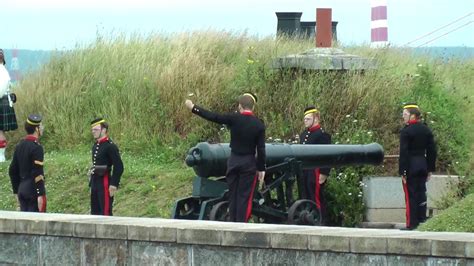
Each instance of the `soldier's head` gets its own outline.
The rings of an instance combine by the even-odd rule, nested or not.
[[[306,128],[309,128],[315,125],[319,124],[320,120],[320,113],[318,109],[314,106],[308,106],[308,107],[304,109],[304,124]]]
[[[5,59],[4,53],[2,49],[0,49],[0,64],[6,65],[4,64],[6,64]]]
[[[408,121],[413,120],[419,120],[421,117],[421,113],[419,107],[416,103],[408,103],[403,106],[403,111],[402,116],[405,124],[408,124]]]
[[[43,135],[43,132],[42,119],[41,115],[35,114],[30,114],[27,118],[27,119],[25,123],[25,131],[30,135],[35,135],[38,137]]]
[[[255,94],[249,93],[244,93],[243,95],[239,96],[238,100],[239,106],[239,111],[248,110],[252,111],[253,110],[255,105],[257,102],[257,98]]]
[[[94,138],[95,139],[97,140],[107,135],[108,127],[108,123],[102,118],[97,118],[92,121],[91,122],[91,131]]]

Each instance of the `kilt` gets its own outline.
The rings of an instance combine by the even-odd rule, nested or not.
[[[9,106],[8,98],[5,94],[1,99],[0,102],[0,130],[5,131],[7,131],[16,130],[18,127],[15,113],[14,108]]]

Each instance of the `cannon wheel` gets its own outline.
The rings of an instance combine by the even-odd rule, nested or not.
[[[288,224],[305,225],[320,225],[320,211],[316,208],[316,203],[310,200],[298,200],[292,204],[288,211]]]
[[[229,205],[228,201],[222,201],[213,206],[210,213],[209,218],[210,220],[219,221],[229,221],[229,214],[228,205]]]

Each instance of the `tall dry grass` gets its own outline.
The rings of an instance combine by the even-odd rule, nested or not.
[[[429,66],[428,74],[433,76],[435,83],[426,85],[442,91],[438,99],[432,99],[435,106],[448,98],[458,104],[459,108],[443,115],[466,115],[459,110],[467,109],[472,114],[473,110],[462,98],[467,95],[471,101],[473,61],[453,62],[438,62],[422,56],[415,57],[411,52],[402,49],[372,50],[365,47],[342,49],[377,60],[379,68],[364,73],[348,72],[343,74],[332,72],[298,73],[282,72],[270,69],[272,59],[278,56],[297,53],[312,48],[312,42],[287,38],[271,39],[259,39],[244,34],[208,31],[168,35],[97,37],[96,42],[91,45],[55,55],[49,63],[23,81],[17,90],[20,101],[17,105],[19,120],[31,112],[38,112],[44,115],[46,127],[45,144],[50,150],[76,146],[90,143],[89,121],[98,116],[104,116],[111,124],[111,134],[124,150],[132,152],[160,152],[164,148],[171,147],[176,156],[185,152],[186,148],[198,141],[220,138],[220,126],[211,124],[192,116],[184,107],[183,102],[192,93],[191,98],[197,103],[215,111],[234,111],[236,107],[236,97],[247,90],[258,94],[259,101],[256,112],[267,124],[267,136],[287,140],[302,131],[302,111],[308,105],[314,104],[322,110],[323,125],[338,142],[357,142],[356,134],[372,133],[371,139],[384,145],[387,154],[398,153],[398,131],[401,127],[400,118],[402,101],[418,98],[422,102],[430,102],[414,92],[419,86],[419,65]],[[473,138],[462,127],[458,129],[439,127],[441,131],[435,133],[441,136],[459,135],[462,141],[456,145],[466,145]],[[443,125],[445,117],[440,117],[438,124]],[[463,156],[464,151],[455,156]]]

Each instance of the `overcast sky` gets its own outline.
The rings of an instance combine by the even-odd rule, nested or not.
[[[370,0],[192,0],[49,0],[0,0],[0,48],[39,49],[71,49],[77,44],[87,44],[95,39],[97,32],[106,35],[116,32],[125,33],[138,32],[144,34],[151,32],[163,32],[167,33],[211,29],[244,32],[262,37],[275,35],[277,23],[275,12],[303,12],[302,21],[315,21],[316,8],[332,8],[333,21],[338,21],[338,39],[345,45],[366,44],[370,42]],[[464,18],[441,30],[409,45],[418,46],[435,39],[437,39],[423,46],[463,46],[474,47],[474,0],[388,0],[388,38],[392,44],[400,46],[446,25],[460,18]]]

